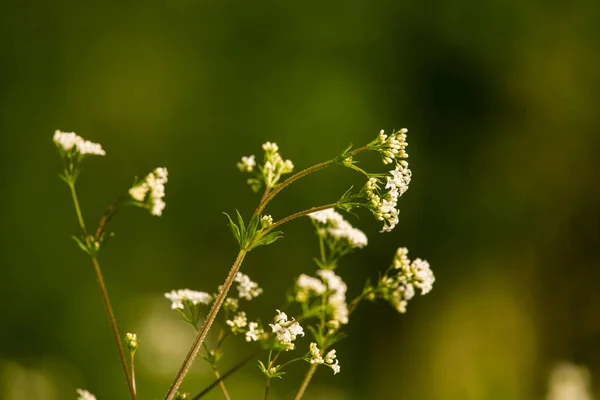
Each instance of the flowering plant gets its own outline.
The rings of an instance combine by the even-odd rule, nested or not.
[[[229,226],[239,246],[239,252],[224,282],[214,293],[187,289],[171,290],[163,295],[171,302],[171,306],[198,334],[164,399],[199,399],[219,385],[225,398],[231,399],[225,382],[240,366],[252,360],[257,362],[259,372],[265,375],[265,399],[269,398],[272,378],[282,378],[290,364],[300,362],[308,363],[307,372],[294,398],[301,400],[319,365],[327,367],[335,374],[340,373],[341,367],[334,345],[344,337],[344,329],[357,307],[364,301],[385,300],[401,313],[406,312],[408,302],[419,290],[422,295],[430,291],[435,278],[427,262],[421,259],[409,260],[407,248],[398,248],[390,266],[374,283],[367,282],[361,291],[349,300],[349,288],[337,272],[345,256],[368,245],[367,236],[348,222],[336,209],[347,212],[364,207],[383,223],[382,232],[390,232],[398,223],[398,200],[408,188],[412,176],[406,160],[406,128],[387,135],[382,131],[371,143],[359,148],[349,147],[336,157],[281,179],[294,171],[294,163],[282,157],[276,144],[268,142],[263,145],[264,156],[260,164],[254,155],[244,156],[237,165],[240,171],[251,176],[246,180],[253,192],[264,191],[255,212],[246,220],[237,210],[233,217],[226,213]],[[123,207],[132,206],[147,209],[153,216],[161,216],[166,206],[164,199],[168,173],[167,168],[157,168],[133,185],[106,210],[94,232],[88,230],[83,217],[75,186],[84,158],[93,155],[106,155],[101,145],[87,141],[75,134],[56,131],[54,139],[64,166],[61,176],[70,190],[82,235],[73,237],[78,246],[89,255],[96,273],[131,397],[135,400],[138,396],[135,380],[135,354],[140,348],[141,341],[135,333],[127,333],[122,341],[97,255],[110,235],[106,233],[110,221]],[[316,269],[291,280],[285,306],[270,311],[270,323],[265,324],[245,310],[245,304],[263,293],[263,288],[239,270],[247,254],[257,247],[270,245],[283,236],[281,225],[304,216],[313,224],[319,245],[319,254],[315,259]],[[305,176],[332,165],[341,165],[363,174],[366,182],[359,190],[349,189],[334,203],[314,207],[291,214],[277,221],[264,212],[268,204],[286,187]],[[199,354],[211,365],[216,380],[204,390],[194,396],[180,391],[181,385],[193,362]],[[252,357],[241,360],[231,369],[222,374],[218,363],[225,353],[225,337],[238,336],[257,349]],[[393,169],[386,173],[369,173],[358,166],[355,157],[369,150],[380,154],[384,165],[393,164]],[[216,324],[217,316],[221,317],[217,342],[209,346],[205,342],[208,331]],[[90,392],[78,388],[79,400],[96,399]],[[297,339],[310,335],[308,343]]]

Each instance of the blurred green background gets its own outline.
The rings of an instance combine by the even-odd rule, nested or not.
[[[193,336],[170,308],[162,293],[180,287],[211,291],[222,282],[237,251],[222,212],[238,209],[249,216],[258,200],[234,165],[242,155],[259,154],[262,142],[277,141],[283,156],[303,168],[336,155],[350,142],[360,145],[373,139],[379,130],[407,127],[413,183],[400,202],[400,224],[392,234],[378,234],[379,225],[365,213],[350,221],[368,234],[371,244],[348,260],[340,271],[355,295],[367,279],[388,266],[398,245],[410,247],[410,256],[428,258],[438,279],[431,294],[413,300],[404,316],[385,304],[362,306],[348,326],[348,338],[336,346],[343,371],[338,376],[320,368],[307,399],[541,399],[544,395],[548,371],[555,362],[567,360],[589,366],[597,386],[600,381],[600,18],[598,0],[564,1],[295,2],[197,1],[138,2],[6,1],[0,7],[0,161],[3,186],[0,198],[0,399],[74,399],[76,386],[89,389],[100,399],[127,399],[127,392],[91,264],[69,237],[79,231],[67,188],[58,178],[60,162],[51,140],[54,130],[73,131],[104,146],[108,156],[86,159],[78,187],[88,225],[94,225],[108,204],[131,185],[133,178],[162,165],[170,170],[164,217],[155,219],[139,209],[126,209],[111,226],[116,235],[100,258],[121,329],[141,335],[138,372],[140,399],[162,398]],[[252,303],[251,312],[268,320],[281,303],[286,289],[300,272],[314,272],[315,237],[307,220],[285,226],[286,239],[251,253],[242,269],[265,287],[265,294]],[[357,173],[331,167],[287,189],[268,210],[275,217],[336,200],[349,185],[362,183]],[[262,398],[263,378],[251,364],[228,383],[235,399]],[[273,399],[291,398],[307,365],[300,365],[274,385]],[[182,388],[194,394],[212,380],[207,364],[200,360]],[[248,347],[239,340],[224,359],[225,366]],[[217,390],[208,399],[223,398]]]

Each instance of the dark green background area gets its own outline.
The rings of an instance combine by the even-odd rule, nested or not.
[[[0,6],[0,181],[0,399],[73,400],[75,387],[86,387],[101,400],[127,399],[127,391],[91,264],[69,237],[79,231],[67,188],[58,178],[60,162],[51,139],[55,129],[73,131],[104,146],[108,156],[86,158],[78,187],[87,223],[94,226],[106,206],[152,168],[165,165],[170,171],[164,216],[158,219],[139,209],[126,209],[111,226],[116,235],[100,256],[121,329],[141,336],[138,370],[140,400],[162,398],[193,336],[170,308],[162,293],[180,287],[211,292],[222,282],[237,251],[222,211],[251,214],[258,200],[234,165],[242,155],[259,154],[262,142],[274,141],[299,170],[337,155],[350,143],[361,145],[373,139],[380,129],[407,128],[413,183],[400,202],[400,225],[390,234],[379,234],[380,225],[364,212],[349,220],[369,235],[369,246],[349,258],[339,271],[349,285],[349,297],[359,292],[365,280],[388,266],[398,245],[410,247],[410,256],[427,258],[438,278],[430,295],[415,298],[402,316],[386,304],[364,305],[352,318],[346,339],[336,346],[342,370],[336,377],[321,367],[306,399],[404,399],[419,400],[542,399],[548,372],[554,363],[565,360],[588,365],[597,386],[600,381],[600,34],[600,7],[598,1],[320,2],[174,1],[154,2],[7,1]],[[283,302],[285,292],[299,273],[313,273],[317,245],[308,220],[285,225],[285,239],[250,254],[242,269],[266,289],[247,311],[268,321]],[[275,219],[306,208],[334,201],[351,185],[363,184],[359,175],[336,166],[316,174],[285,190],[268,209]],[[235,399],[261,399],[263,379],[255,365],[249,365],[228,383]],[[273,387],[273,399],[290,399],[308,365],[297,365]],[[205,362],[199,360],[183,389],[195,393],[212,380]],[[250,348],[241,340],[233,340],[223,362],[226,367]],[[365,157],[364,165],[385,170],[375,157]],[[206,398],[223,398],[217,390]]]

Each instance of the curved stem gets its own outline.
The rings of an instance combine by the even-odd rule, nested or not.
[[[312,364],[307,372],[307,373],[295,397],[294,396],[294,400],[300,400],[303,396],[307,388],[310,383],[315,372],[319,364]]]
[[[365,298],[368,295],[376,290],[376,286],[374,288],[362,293],[351,301],[349,308],[349,315],[353,313],[356,309],[361,300]]]
[[[315,165],[298,172],[287,179],[274,188],[270,193],[266,192],[254,214],[253,217],[260,215],[269,202],[280,192],[285,188],[297,180],[319,170],[330,166],[338,162],[339,157]],[[367,145],[349,152],[348,157],[351,157],[360,153],[368,150]]]
[[[263,231],[261,234],[261,236],[265,235],[279,226],[285,223],[300,217],[304,216],[320,211],[337,207],[337,202],[321,206],[315,207],[302,211],[295,213],[284,218],[274,223]]]
[[[125,354],[115,316],[111,305],[110,300],[104,281],[100,266],[97,259],[93,256],[92,260],[97,277],[105,307],[108,314],[109,320],[119,353],[120,358],[126,377],[132,399],[136,400],[136,391],[128,368]]]
[[[98,281],[103,301],[108,314],[109,320],[117,346],[121,363],[124,371],[131,397],[134,400],[136,399],[136,390],[130,374],[118,328],[117,322],[114,314],[99,263],[96,257],[92,255],[92,262]],[[79,223],[85,238],[87,245],[91,247],[92,245],[90,238],[88,236],[75,187],[73,182],[68,182]]]
[[[68,182],[68,186],[69,186],[73,201],[79,224],[83,232],[86,241],[88,240],[87,236],[87,232],[82,214],[80,205],[77,194],[75,188],[74,183],[70,182]]]
[[[303,170],[293,175],[274,188],[261,202],[255,212],[254,216],[260,215],[269,202],[280,192],[286,187],[297,180],[301,178],[319,170],[330,166],[334,164],[336,160],[330,160],[315,165],[309,168]]]
[[[111,204],[109,206],[102,216],[99,223],[94,237],[96,241],[100,240],[102,235],[105,231],[109,223],[119,210],[121,205],[128,197],[128,195],[122,195],[116,200]]]
[[[201,330],[197,334],[196,338],[179,371],[165,398],[167,400],[172,400],[175,396],[183,380],[187,374],[197,354],[205,339],[209,329],[210,329],[222,304],[247,253],[247,249],[241,249],[224,283],[220,292],[212,306],[205,320]]]

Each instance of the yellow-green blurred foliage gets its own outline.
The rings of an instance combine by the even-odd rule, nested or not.
[[[88,225],[96,222],[106,206],[140,176],[159,166],[169,167],[165,215],[157,219],[140,210],[126,210],[111,226],[116,234],[101,259],[122,331],[139,333],[138,381],[141,400],[163,396],[193,336],[161,294],[180,286],[212,292],[222,281],[237,251],[221,211],[250,213],[257,201],[234,166],[242,155],[259,154],[261,142],[277,141],[284,156],[302,168],[334,156],[348,144],[369,142],[379,130],[407,127],[413,184],[401,200],[400,224],[392,234],[378,234],[378,226],[366,213],[351,221],[369,234],[370,246],[347,260],[340,272],[356,295],[366,278],[387,267],[397,246],[409,246],[412,257],[428,258],[438,278],[431,294],[414,299],[403,316],[384,304],[361,307],[348,328],[349,337],[337,345],[341,374],[319,369],[307,399],[404,399],[419,400],[542,399],[549,367],[566,359],[589,366],[596,387],[600,381],[600,23],[600,4],[595,0],[566,1],[348,2],[148,1],[144,2],[8,1],[0,4],[0,160],[2,189],[0,199],[0,399],[73,400],[75,387],[86,387],[100,399],[127,399],[127,391],[90,263],[69,237],[78,230],[67,189],[57,176],[60,164],[51,139],[54,129],[73,131],[104,146],[108,156],[86,159],[78,187]],[[297,273],[314,271],[315,239],[307,220],[287,225],[285,239],[249,255],[243,270],[266,288],[250,309],[264,320],[271,318]],[[269,211],[275,217],[334,200],[360,177],[338,167],[311,176],[276,199]],[[261,398],[263,381],[255,365],[248,365],[228,384],[235,399]],[[273,387],[273,399],[291,398],[307,365],[299,365]],[[183,388],[195,393],[212,380],[209,368],[200,359]],[[226,367],[248,348],[233,341],[223,363]],[[207,399],[223,398],[216,390]]]

